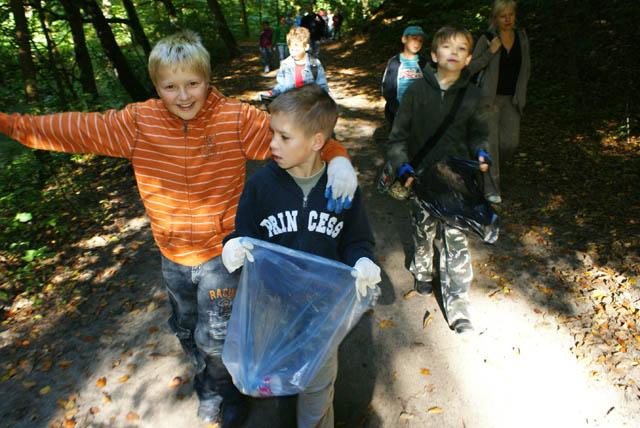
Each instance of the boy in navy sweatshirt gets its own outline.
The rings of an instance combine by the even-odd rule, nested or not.
[[[360,189],[356,191],[351,209],[338,214],[326,211],[324,188],[327,177],[325,164],[320,157],[320,151],[331,135],[337,119],[337,106],[330,96],[317,84],[312,84],[280,94],[270,105],[271,125],[274,134],[271,142],[272,162],[249,178],[240,199],[234,232],[224,246],[222,257],[225,266],[231,273],[243,265],[245,257],[251,261],[250,250],[239,241],[242,236],[251,237],[336,260],[354,267],[357,291],[362,297],[381,280],[379,267],[372,261],[374,240],[362,202]],[[311,384],[297,399],[297,427],[333,427],[333,387],[337,373],[337,354],[330,357]]]

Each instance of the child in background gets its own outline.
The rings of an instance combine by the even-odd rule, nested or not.
[[[262,31],[260,35],[259,43],[262,63],[264,67],[264,72],[266,73],[270,72],[271,56],[273,44],[273,30],[269,26],[268,21],[262,21]]]
[[[236,232],[225,242],[222,259],[229,272],[233,272],[244,264],[245,257],[251,249],[251,244],[243,244],[240,237],[251,237],[342,262],[355,268],[356,288],[360,296],[366,296],[369,288],[374,288],[381,279],[379,267],[372,261],[374,240],[362,202],[360,190],[356,192],[351,210],[342,214],[326,213],[322,196],[326,174],[326,167],[320,156],[320,151],[332,134],[337,118],[337,105],[319,85],[311,84],[282,94],[270,104],[271,125],[274,135],[271,144],[273,161],[250,177],[243,192],[236,218]],[[297,397],[297,428],[333,428],[333,390],[337,372],[337,353],[333,353],[306,390]],[[274,230],[268,218],[283,218],[295,218],[292,228]]]
[[[303,27],[296,27],[291,29],[287,35],[287,40],[290,56],[284,60],[281,64],[276,77],[277,83],[273,89],[264,95],[275,97],[291,89],[298,88],[310,83],[315,83],[319,85],[329,94],[329,89],[324,69],[318,59],[307,53],[309,46],[310,35],[308,30]]]
[[[427,171],[451,157],[480,161],[483,173],[489,170],[490,158],[488,152],[488,126],[480,110],[481,89],[469,84],[470,74],[465,68],[470,63],[473,38],[467,30],[443,26],[435,35],[432,43],[431,54],[433,60],[438,65],[435,73],[429,68],[424,69],[424,79],[417,80],[408,88],[403,97],[389,137],[388,159],[396,169],[399,177],[409,178]],[[438,218],[428,208],[426,202],[432,200],[434,192],[422,175],[417,175],[414,187],[415,196],[411,198],[414,247],[415,251],[410,269],[415,278],[414,287],[420,294],[432,294],[434,244],[439,254],[439,276],[445,312],[449,326],[459,334],[473,330],[469,309],[468,293],[473,277],[471,260],[466,236],[463,231]],[[462,95],[460,107],[444,133],[426,153],[420,165],[409,165],[430,136],[434,134],[453,106],[458,94]]]
[[[160,98],[127,105],[120,111],[110,110],[103,113],[82,113],[72,112],[38,116],[0,113],[0,132],[32,148],[78,153],[90,153],[131,159],[138,187],[162,261],[162,273],[172,309],[169,325],[195,366],[194,387],[199,399],[198,415],[204,421],[231,426],[243,420],[247,411],[245,401],[234,386],[221,358],[232,301],[237,285],[238,277],[227,273],[221,262],[222,240],[233,230],[237,207],[244,184],[247,159],[263,160],[271,156],[270,145],[272,134],[269,128],[269,115],[250,105],[226,98],[210,84],[210,55],[194,32],[184,31],[160,40],[150,53],[148,65],[149,74]],[[355,173],[345,157],[345,149],[330,140],[322,154],[329,163],[330,184],[339,200],[341,192],[356,192]]]
[[[426,64],[426,58],[420,56],[419,53],[423,46],[425,34],[420,26],[409,26],[404,31],[401,40],[404,47],[402,52],[392,57],[388,62],[383,75],[381,88],[382,94],[386,101],[385,108],[385,117],[390,127],[392,126],[401,100],[404,93],[413,81],[423,77],[423,69]]]
[[[288,55],[287,42],[286,38],[290,27],[291,26],[287,25],[285,17],[280,17],[275,29],[275,33],[274,37],[279,57],[279,61],[282,62]]]

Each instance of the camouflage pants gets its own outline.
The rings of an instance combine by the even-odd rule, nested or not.
[[[433,281],[434,247],[439,253],[439,273],[442,297],[448,323],[452,325],[459,319],[471,319],[468,310],[468,294],[473,277],[470,255],[466,236],[463,231],[450,226],[431,215],[418,198],[412,198],[412,211],[411,215],[413,228],[414,254],[410,269],[415,278],[420,281]]]

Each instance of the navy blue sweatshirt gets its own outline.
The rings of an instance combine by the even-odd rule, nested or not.
[[[323,196],[327,181],[326,171],[305,199],[301,189],[287,171],[282,169],[273,161],[251,176],[246,183],[238,207],[235,223],[235,231],[226,238],[225,242],[231,238],[245,236],[266,241],[338,261],[353,267],[359,258],[364,257],[374,260],[373,255],[374,238],[362,202],[360,189],[356,191],[352,207],[338,214],[326,210],[327,199]]]

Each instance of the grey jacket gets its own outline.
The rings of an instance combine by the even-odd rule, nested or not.
[[[484,34],[478,40],[474,50],[471,62],[467,68],[472,75],[483,70],[481,81],[481,85],[483,97],[482,105],[490,105],[494,102],[497,90],[499,72],[500,56],[500,50],[494,54],[489,48],[489,41]],[[530,66],[531,68],[529,42],[525,32],[522,28],[516,30],[520,42],[522,58],[520,70],[513,99],[513,103],[518,109],[521,115],[525,106],[528,81],[530,76]]]
[[[407,90],[403,97],[388,140],[387,158],[396,170],[401,164],[412,160],[430,136],[434,134],[450,110],[457,94],[464,86],[468,87],[456,116],[443,135],[426,155],[422,163],[422,170],[426,170],[437,162],[452,157],[472,160],[477,158],[478,150],[488,150],[488,126],[480,112],[481,89],[468,84],[471,76],[465,68],[459,79],[442,95],[440,87],[434,73],[429,67],[425,67],[423,79],[416,80]],[[420,176],[415,191],[420,195]]]

